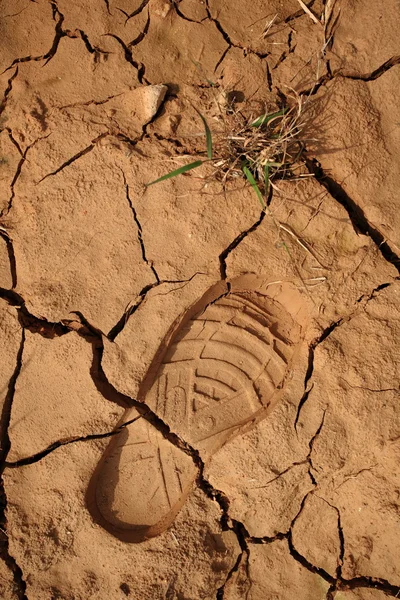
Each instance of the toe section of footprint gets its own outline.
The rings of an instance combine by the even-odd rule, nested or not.
[[[183,322],[166,349],[155,375],[142,386],[141,399],[148,406],[178,435],[201,452],[205,461],[232,436],[251,421],[263,416],[278,400],[292,366],[296,348],[300,338],[300,327],[280,303],[254,290],[232,292],[203,308],[196,314]]]
[[[189,311],[161,345],[160,350],[141,386],[138,398],[168,426],[170,430],[189,445],[206,463],[218,449],[236,435],[248,429],[267,416],[282,394],[296,367],[297,352],[302,340],[302,329],[285,306],[258,286],[250,287],[247,280],[246,290],[237,284],[232,286],[229,293],[219,297],[211,291]],[[198,472],[192,457],[170,442],[152,424],[141,418],[112,440],[94,478],[96,508],[111,530],[118,530],[133,538],[142,539],[159,534],[170,525],[190,492]],[[128,411],[124,419],[132,419],[132,411]]]

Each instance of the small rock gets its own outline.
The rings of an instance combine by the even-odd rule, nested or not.
[[[146,87],[141,88],[141,92],[143,97],[143,114],[145,122],[149,122],[157,113],[163,101],[168,90],[167,86],[163,84],[156,85],[150,85]]]

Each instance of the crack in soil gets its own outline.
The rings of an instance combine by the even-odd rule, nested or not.
[[[400,54],[392,57],[386,61],[376,69],[371,72],[367,74],[361,75],[353,74],[341,74],[339,70],[335,75],[340,75],[347,79],[358,80],[367,81],[365,82],[373,81],[377,79],[387,71],[396,65],[400,64]]]
[[[274,66],[273,65],[272,70],[274,70],[279,66],[287,59],[290,54],[294,53],[296,47],[296,43],[293,47],[292,44],[293,31],[288,32],[288,41],[287,39],[288,50],[283,51],[281,55],[278,59]]]
[[[103,35],[114,38],[120,45],[122,47],[126,61],[134,67],[137,72],[137,75],[139,83],[143,84],[143,82],[149,85],[151,83],[144,77],[145,73],[145,66],[143,63],[139,63],[134,60],[131,49],[125,43],[121,38],[116,35],[111,33],[108,33]]]
[[[341,515],[339,509],[334,505],[329,502],[323,497],[316,494],[316,497],[318,497],[332,508],[334,509],[337,515],[338,528],[339,550],[338,562],[336,570],[336,580],[340,580],[342,576],[342,568],[344,563],[345,549],[345,544],[343,528],[341,522]],[[335,588],[330,591],[335,591],[336,585]]]
[[[226,281],[227,277],[227,266],[226,261],[230,253],[238,247],[239,245],[248,235],[257,230],[257,229],[263,222],[267,212],[266,208],[263,208],[257,221],[248,228],[239,234],[219,255],[220,275],[222,281]],[[266,204],[267,207],[271,204],[273,195],[273,189],[271,185],[270,187]]]
[[[376,80],[387,71],[396,65],[400,63],[400,56],[393,56],[375,70],[368,74],[363,75],[351,74],[345,74],[338,70],[336,72],[332,73],[329,59],[324,60],[327,72],[318,79],[310,88],[299,92],[299,96],[312,96],[316,94],[322,85],[325,85],[327,82],[332,81],[337,77],[341,77],[345,79],[359,80],[367,82]],[[311,159],[312,161],[317,162],[320,168],[319,162],[315,159]]]
[[[27,146],[23,153],[18,143],[14,138],[12,134],[12,131],[7,129],[9,133],[10,140],[14,143],[18,150],[21,155],[21,158],[17,166],[17,168],[13,178],[10,184],[10,191],[11,191],[7,206],[0,212],[0,218],[6,216],[10,211],[12,207],[13,202],[15,195],[15,186],[21,174],[22,168],[27,158],[27,155],[31,148],[32,148],[40,141],[49,137],[50,133],[44,136],[40,137],[35,140],[31,144]]]
[[[298,433],[297,426],[300,418],[301,412],[313,388],[312,378],[314,370],[314,361],[316,348],[327,339],[336,328],[350,321],[358,310],[361,304],[365,306],[374,298],[378,292],[392,285],[392,282],[388,283],[387,282],[377,286],[369,294],[364,294],[357,300],[355,309],[348,315],[340,318],[324,329],[320,336],[319,336],[311,342],[309,348],[308,367],[305,375],[304,388],[304,392],[299,402],[294,423],[294,428],[297,435]],[[390,391],[388,390],[375,390],[378,391]]]
[[[313,436],[309,442],[309,452],[307,456],[307,460],[309,465],[308,473],[312,482],[314,486],[317,486],[318,484],[312,472],[312,470],[316,471],[313,465],[312,460],[312,454],[314,445],[320,434],[325,421],[325,418],[327,410],[326,408],[323,412],[322,420],[318,428]]]
[[[141,305],[146,299],[147,295],[151,290],[164,284],[188,284],[195,277],[205,273],[195,272],[191,277],[185,280],[171,280],[161,279],[145,286],[140,291],[134,304],[127,308],[119,320],[111,329],[107,334],[107,338],[114,341],[124,328],[130,317]]]
[[[20,345],[17,353],[15,369],[9,381],[7,390],[0,418],[1,443],[0,448],[0,531],[4,534],[4,538],[0,542],[0,556],[4,561],[13,574],[14,580],[15,592],[19,600],[27,600],[26,591],[26,584],[24,580],[22,571],[15,559],[9,552],[9,545],[7,531],[7,520],[5,512],[7,504],[7,499],[4,488],[3,473],[5,465],[5,460],[10,448],[10,442],[8,430],[15,391],[16,383],[22,367],[22,359],[25,341],[25,332],[22,327]]]
[[[299,510],[292,520],[287,533],[279,533],[272,538],[249,538],[253,543],[256,539],[261,543],[271,543],[273,540],[286,538],[288,542],[289,550],[292,557],[310,571],[318,574],[330,583],[333,583],[334,578],[328,574],[325,570],[312,564],[295,549],[292,538],[292,530],[296,521],[302,512],[306,501],[309,495],[314,494],[318,486],[318,484],[312,473],[313,466],[312,463],[312,454],[314,445],[320,434],[324,424],[326,412],[325,408],[320,425],[312,437],[309,442],[309,451],[307,457],[302,461],[294,463],[271,481],[274,481],[289,471],[295,466],[303,464],[309,464],[308,474],[313,485],[313,489],[304,496],[301,502]]]
[[[357,589],[363,588],[374,589],[384,592],[388,595],[399,599],[400,593],[400,587],[392,585],[392,584],[384,579],[368,577],[363,577],[359,577],[348,580],[343,579],[338,582],[337,590],[342,591]]]
[[[0,226],[0,237],[5,241],[8,257],[10,267],[10,271],[12,283],[12,289],[15,289],[17,285],[17,276],[16,261],[14,249],[12,239],[5,230],[4,232]]]
[[[228,45],[228,49],[234,47],[243,50],[245,55],[249,54],[253,54],[257,56],[261,59],[266,58],[269,54],[268,52],[262,53],[256,51],[249,47],[245,47],[237,43],[233,43],[229,35],[225,30],[217,18],[212,15],[209,3],[209,0],[206,0],[206,4],[205,6],[207,14],[207,19],[211,21],[215,26],[219,32],[222,36],[224,40]]]
[[[11,415],[11,411],[15,393],[16,383],[22,367],[22,360],[25,342],[25,331],[23,327],[22,329],[20,346],[17,355],[16,366],[9,382],[8,387],[0,417],[0,429],[2,436],[0,451],[0,470],[2,473],[8,451],[9,452],[10,447],[10,441],[8,433],[8,429]]]
[[[99,141],[105,137],[105,136],[109,135],[108,132],[104,132],[92,140],[91,144],[90,144],[85,148],[70,158],[58,167],[58,168],[42,177],[37,183],[37,185],[49,177],[57,174],[65,168],[70,165],[83,156],[87,154],[93,150]]]
[[[269,92],[272,92],[273,86],[273,82],[272,75],[271,71],[269,67],[268,60],[266,60],[266,77],[268,89]]]
[[[97,64],[100,60],[101,55],[107,56],[111,53],[96,46],[92,46],[90,42],[89,38],[83,30],[77,29],[75,31],[67,30],[66,29],[64,33],[70,38],[76,39],[79,38],[84,42],[85,46],[89,53],[94,55],[94,63]]]
[[[199,24],[203,23],[201,22],[203,21],[198,21],[190,18],[183,14],[179,7],[179,2],[182,0],[170,0],[172,4],[173,9],[178,16],[184,20],[188,22]]]
[[[347,317],[343,317],[332,323],[322,332],[320,336],[310,343],[309,349],[308,366],[305,376],[304,387],[304,392],[299,402],[294,423],[294,429],[298,435],[297,427],[303,407],[306,402],[313,387],[311,380],[314,370],[314,365],[315,351],[319,344],[320,344],[339,326],[344,322],[347,322],[352,316]]]
[[[356,472],[350,472],[343,476],[343,478],[342,482],[335,486],[334,490],[335,492],[345,484],[351,479],[355,479],[362,473],[367,472],[371,472],[373,468],[378,467],[378,462],[367,467],[362,468],[360,469]]]
[[[318,80],[313,83],[311,87],[304,90],[298,91],[299,96],[303,96],[308,97],[313,96],[317,93],[321,86],[325,85],[329,81],[335,78],[331,74],[329,69],[327,66],[327,73],[324,73]],[[281,93],[279,89],[278,88],[278,93]]]
[[[7,500],[4,489],[4,485],[2,476],[0,476],[0,532],[2,537],[4,534],[4,539],[0,540],[0,557],[4,562],[13,575],[13,583],[14,585],[13,592],[18,600],[28,600],[26,593],[26,583],[24,579],[22,570],[15,559],[10,553],[7,533],[7,520],[5,514],[5,509],[7,504]]]
[[[293,558],[308,570],[314,573],[317,573],[330,583],[334,583],[334,578],[322,569],[313,565],[295,549],[292,540],[292,529],[295,522],[303,510],[305,502],[308,496],[313,493],[317,487],[317,483],[312,475],[310,471],[312,467],[311,456],[313,446],[321,431],[325,420],[325,410],[321,422],[321,423],[313,436],[309,442],[309,452],[307,457],[302,461],[294,463],[266,484],[268,484],[278,479],[293,468],[295,466],[308,463],[310,464],[309,475],[312,482],[315,487],[303,497],[299,510],[291,523],[287,533],[278,533],[272,537],[265,537],[259,538],[255,536],[250,536],[243,523],[229,518],[229,498],[222,494],[218,501],[224,512],[221,519],[221,523],[225,528],[233,530],[237,537],[242,551],[233,567],[229,573],[223,585],[218,589],[217,593],[216,600],[223,600],[225,591],[225,587],[233,576],[238,570],[244,553],[247,553],[247,574],[250,585],[251,581],[248,570],[249,548],[248,543],[259,544],[267,544],[280,539],[287,539],[290,553]],[[232,523],[229,527],[229,521]]]
[[[315,493],[316,487],[306,494],[303,498],[301,503],[300,508],[297,514],[293,519],[290,525],[288,532],[285,537],[286,537],[288,542],[290,554],[294,558],[304,567],[312,573],[316,573],[320,576],[326,581],[332,585],[336,583],[336,579],[323,569],[312,564],[303,556],[298,552],[294,546],[292,530],[296,521],[299,517],[303,510],[306,501],[309,496]]]
[[[149,30],[150,24],[150,13],[148,9],[147,19],[142,32],[140,32],[138,36],[127,45],[129,49],[139,44],[146,36]]]
[[[287,537],[289,548],[290,553],[293,558],[309,571],[317,574],[323,579],[332,585],[335,581],[335,578],[333,577],[323,569],[315,566],[311,563],[295,549],[293,544],[292,537],[292,533],[291,529],[294,524],[294,522],[299,515],[302,509],[303,509],[304,503],[309,494],[314,493],[312,491],[304,497],[304,501],[298,515],[296,516],[291,525]]]
[[[332,584],[328,590],[326,595],[325,600],[334,600],[334,593],[336,590],[336,582]]]
[[[44,66],[53,58],[57,51],[61,38],[68,34],[62,29],[62,24],[65,18],[63,14],[59,11],[57,6],[55,2],[50,2],[52,9],[53,19],[56,23],[55,28],[55,36],[51,47],[48,52],[42,55],[38,56],[28,56],[14,59],[10,66],[6,68],[3,72],[4,73],[9,70],[15,65],[26,62],[34,61],[38,61],[45,60]]]
[[[107,11],[109,15],[112,15],[111,10],[110,12],[109,0],[103,0],[105,4],[106,8]]]
[[[225,592],[225,587],[239,569],[243,555],[247,554],[247,568],[248,566],[249,551],[248,540],[252,539],[243,523],[229,516],[230,499],[222,492],[213,487],[204,475],[204,463],[202,463],[197,480],[197,485],[208,498],[217,502],[220,508],[221,512],[220,524],[223,531],[232,531],[235,535],[239,544],[241,551],[234,565],[228,573],[224,582],[217,590],[216,600],[223,600]]]
[[[142,414],[110,431],[98,434],[90,434],[86,436],[76,436],[59,440],[51,444],[46,448],[28,457],[11,462],[5,461],[3,462],[5,468],[17,468],[33,464],[38,462],[44,458],[49,454],[60,447],[76,443],[90,441],[112,437],[119,434],[124,429],[142,417]]]
[[[400,259],[392,249],[382,233],[369,222],[360,206],[350,197],[339,183],[325,173],[319,161],[315,158],[309,159],[307,157],[305,163],[309,173],[314,175],[317,180],[339,204],[343,206],[347,212],[352,223],[354,230],[370,237],[375,244],[385,260],[395,266],[400,274]]]
[[[16,148],[21,157],[23,157],[23,152],[18,142],[14,137],[11,128],[7,127],[5,128],[8,133],[10,141],[11,141]]]
[[[127,17],[125,24],[130,19],[139,14],[140,14],[149,3],[150,0],[143,0],[142,2],[137,9],[136,9],[130,14],[129,14],[121,8],[116,8]]]
[[[363,303],[365,307],[370,301],[376,297],[378,292],[391,286],[393,282],[386,282],[379,285],[375,288],[368,294],[363,294],[357,301],[358,305],[359,304]],[[399,280],[400,278],[400,277],[396,277],[395,280]]]
[[[38,333],[44,337],[51,339],[64,335],[70,331],[70,328],[66,326],[63,322],[51,322],[45,319],[37,317],[29,312],[21,295],[14,290],[11,290],[0,287],[0,298],[4,299],[11,306],[16,307],[18,315],[18,319],[22,327],[34,333]]]
[[[129,186],[126,179],[125,173],[122,170],[122,173],[124,184],[126,196],[129,206],[133,216],[133,219],[137,227],[138,239],[141,248],[142,256],[143,260],[150,269],[155,277],[156,283],[160,283],[160,279],[152,261],[147,258],[146,250],[143,238],[143,233],[141,224],[137,215],[137,213],[132,201],[130,194]]]
[[[252,585],[249,569],[249,564],[250,552],[247,544],[244,539],[245,544],[243,549],[241,545],[241,551],[234,565],[228,573],[223,584],[218,588],[216,596],[216,600],[224,600],[225,596],[225,588],[236,572],[238,572],[242,562],[243,556],[246,555],[246,576],[250,586],[246,592],[246,600]],[[239,545],[241,541],[238,539]]]
[[[227,55],[231,49],[231,46],[228,46],[223,52],[217,62],[214,68],[214,74],[221,65],[225,59]]]
[[[239,245],[247,236],[258,228],[264,220],[266,213],[265,208],[261,212],[259,217],[256,222],[252,224],[249,228],[240,233],[219,255],[220,272],[221,280],[225,281],[227,278],[227,266],[226,261],[230,253],[239,246]]]
[[[397,598],[399,597],[400,587],[392,585],[389,581],[383,579],[364,576],[353,578],[349,580],[342,577],[342,570],[344,562],[345,552],[345,541],[343,527],[341,521],[341,515],[339,509],[334,505],[329,502],[323,497],[317,495],[317,497],[325,502],[336,511],[338,520],[338,534],[340,545],[340,550],[338,559],[338,563],[336,575],[336,580],[328,591],[326,598],[326,600],[333,600],[335,591],[348,590],[352,589],[367,588],[377,589]]]
[[[80,102],[78,102],[70,104],[57,107],[58,110],[63,110],[82,106],[101,105],[105,104],[111,100],[118,97],[123,95],[125,93],[123,92],[119,92],[121,93],[111,95],[101,100],[91,100]]]
[[[26,10],[27,6],[25,6],[25,7],[18,11],[18,12],[10,14],[4,15],[2,15],[3,20],[4,19],[7,18],[11,18],[19,15]]]
[[[17,77],[18,73],[18,67],[17,65],[13,74],[8,80],[7,86],[5,90],[3,98],[0,104],[0,116],[5,109],[7,102],[9,96],[12,90],[13,82],[16,77]]]
[[[338,518],[338,533],[340,544],[340,548],[337,571],[335,577],[332,576],[323,569],[315,566],[311,563],[294,548],[292,537],[292,528],[303,510],[305,502],[308,496],[315,493],[316,487],[304,496],[299,511],[292,521],[287,533],[279,533],[272,537],[268,537],[258,538],[254,536],[250,536],[243,524],[237,521],[233,521],[231,526],[227,528],[234,531],[238,537],[239,544],[242,550],[234,566],[229,573],[223,585],[218,589],[217,593],[216,600],[223,600],[226,585],[238,570],[244,553],[249,557],[249,543],[256,544],[269,544],[280,539],[286,539],[288,542],[289,550],[292,557],[310,572],[317,574],[331,585],[326,596],[326,600],[333,600],[335,591],[363,588],[370,588],[380,590],[394,597],[398,597],[400,588],[391,584],[386,580],[367,577],[360,577],[349,580],[343,579],[341,573],[344,558],[345,546],[344,535],[342,526],[340,513],[338,509],[319,496],[317,496],[326,502],[336,510]],[[229,519],[227,512],[229,508],[229,500],[225,499],[225,513]],[[247,578],[251,585],[251,580],[247,564]],[[315,440],[316,433],[312,440]]]
[[[13,201],[15,196],[15,192],[14,188],[21,173],[22,167],[26,159],[27,151],[31,148],[28,146],[18,164],[16,171],[12,180],[10,184],[10,188],[11,192],[10,197],[8,201],[7,207],[3,209],[0,213],[0,218],[8,214],[12,207]]]

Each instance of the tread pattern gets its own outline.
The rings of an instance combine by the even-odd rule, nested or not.
[[[230,294],[207,307],[205,311],[188,321],[175,335],[165,354],[155,381],[145,397],[145,402],[175,431],[190,443],[218,445],[218,435],[225,440],[230,431],[249,420],[261,409],[269,405],[277,391],[282,387],[292,354],[294,345],[287,334],[294,328],[291,318],[280,305],[255,293]]]

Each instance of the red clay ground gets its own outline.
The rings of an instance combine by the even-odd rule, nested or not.
[[[0,274],[2,518],[0,596],[6,600],[123,600],[377,600],[400,596],[399,359],[400,312],[398,191],[400,155],[398,2],[312,1],[278,0],[244,3],[222,0],[72,0],[3,0],[0,6],[1,59],[0,146]],[[298,179],[275,181],[266,213],[243,178],[223,183],[206,179],[207,168],[146,188],[145,184],[190,160],[187,156],[204,148],[204,127],[193,106],[206,116],[213,132],[220,126],[216,98],[236,97],[236,109],[255,116],[279,109],[291,96],[291,87],[307,102],[307,136]]]

